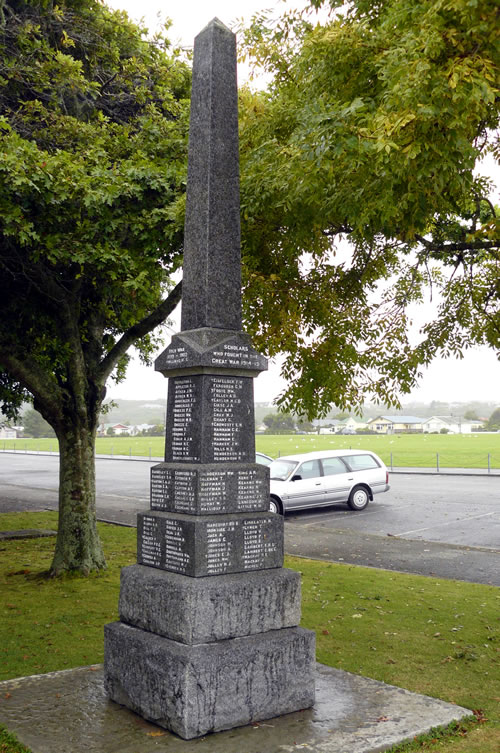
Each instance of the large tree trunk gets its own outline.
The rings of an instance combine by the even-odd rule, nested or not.
[[[95,470],[95,427],[90,428],[78,421],[77,416],[72,416],[58,432],[60,460],[59,509],[59,524],[55,552],[50,571],[53,576],[65,571],[77,571],[85,575],[93,571],[105,568],[106,564],[96,525]]]

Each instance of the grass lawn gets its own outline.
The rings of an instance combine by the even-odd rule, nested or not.
[[[491,469],[500,469],[500,434],[477,433],[466,435],[438,435],[428,434],[380,436],[290,435],[256,435],[256,449],[272,457],[289,454],[341,448],[359,448],[374,450],[389,467],[392,461],[393,467],[436,467],[438,454],[440,468],[488,468],[488,455]],[[164,439],[160,437],[107,437],[97,439],[96,450],[98,454],[143,456],[148,457],[164,457]],[[0,449],[15,449],[21,452],[28,450],[57,452],[57,439],[19,439],[15,440],[0,440]]]
[[[303,626],[316,630],[318,659],[323,663],[443,699],[475,710],[478,721],[463,724],[447,736],[431,736],[397,750],[437,751],[447,753],[498,753],[500,746],[500,590],[494,587],[400,574],[359,567],[287,557],[286,565],[300,571],[303,578]],[[49,581],[43,574],[51,561],[54,538],[4,541],[0,545],[0,608],[3,618],[0,624],[0,680],[101,662],[103,658],[103,625],[117,618],[120,568],[135,561],[135,529],[99,524],[108,563],[107,573],[84,579],[70,576]],[[56,513],[0,514],[0,530],[27,528],[57,528]],[[0,731],[0,753],[25,753],[5,731]]]

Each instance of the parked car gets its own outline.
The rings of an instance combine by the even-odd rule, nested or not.
[[[285,456],[274,460],[270,465],[270,511],[283,514],[287,511],[331,504],[338,502],[346,502],[352,511],[363,510],[375,494],[388,491],[390,487],[387,468],[383,462],[375,453],[364,450],[333,450]]]
[[[256,463],[268,466],[273,462],[272,458],[262,453],[258,452],[256,452]]]

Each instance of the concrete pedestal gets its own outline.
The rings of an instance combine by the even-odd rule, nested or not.
[[[274,717],[311,706],[314,702],[314,633],[300,628],[291,628],[217,642],[189,646],[121,623],[106,624],[105,687],[109,697],[160,726],[170,729],[187,740],[211,732],[219,731]]]

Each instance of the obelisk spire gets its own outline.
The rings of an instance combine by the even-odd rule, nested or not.
[[[238,111],[236,65],[236,37],[226,26],[215,17],[195,39],[191,103],[184,252],[181,331],[206,327],[241,331],[241,285],[238,127]]]

